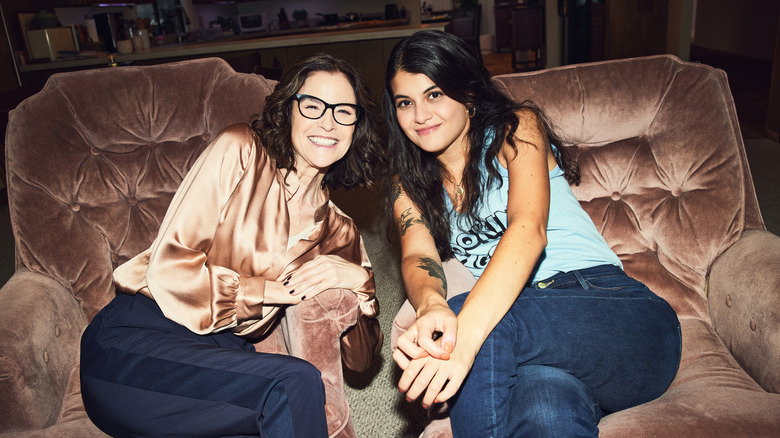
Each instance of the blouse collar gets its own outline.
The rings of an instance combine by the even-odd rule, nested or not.
[[[295,173],[283,168],[277,168],[277,180],[285,188],[285,199],[288,201],[295,195],[300,188],[300,181]],[[323,204],[316,209],[314,217],[315,222],[320,222],[326,217],[330,210],[329,201],[329,189],[325,186],[323,189],[325,199]]]

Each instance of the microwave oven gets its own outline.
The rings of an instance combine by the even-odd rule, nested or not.
[[[234,16],[234,31],[239,34],[243,34],[253,32],[263,32],[268,31],[268,26],[267,17],[265,13],[259,14],[242,14]]]

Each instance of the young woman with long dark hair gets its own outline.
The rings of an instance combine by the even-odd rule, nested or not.
[[[387,66],[384,111],[388,126],[388,215],[394,218],[400,236],[403,277],[409,299],[417,312],[417,320],[398,340],[394,360],[404,370],[398,385],[409,400],[421,399],[424,407],[447,401],[455,437],[559,437],[598,436],[597,424],[603,413],[624,409],[657,398],[668,387],[679,365],[681,343],[678,319],[669,304],[623,272],[622,265],[579,204],[568,185],[579,181],[578,169],[542,112],[530,102],[517,103],[500,92],[462,40],[444,32],[424,31],[401,41],[392,52]],[[455,256],[478,278],[472,291],[445,300],[447,285],[441,263]]]

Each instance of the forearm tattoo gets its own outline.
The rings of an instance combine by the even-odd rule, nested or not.
[[[434,260],[428,257],[421,257],[420,260],[420,264],[418,267],[428,272],[428,276],[440,279],[442,282],[442,286],[445,293],[447,292],[447,282],[445,274],[443,269],[441,265]]]
[[[430,230],[428,223],[422,218],[412,216],[411,208],[407,208],[396,220],[397,226],[399,230],[400,235],[403,236],[409,228],[415,224],[421,224]]]

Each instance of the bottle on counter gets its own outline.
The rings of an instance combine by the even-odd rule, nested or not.
[[[281,8],[279,14],[278,13],[279,21],[279,29],[282,30],[286,30],[291,28],[290,23],[287,16],[286,12],[284,8]]]

